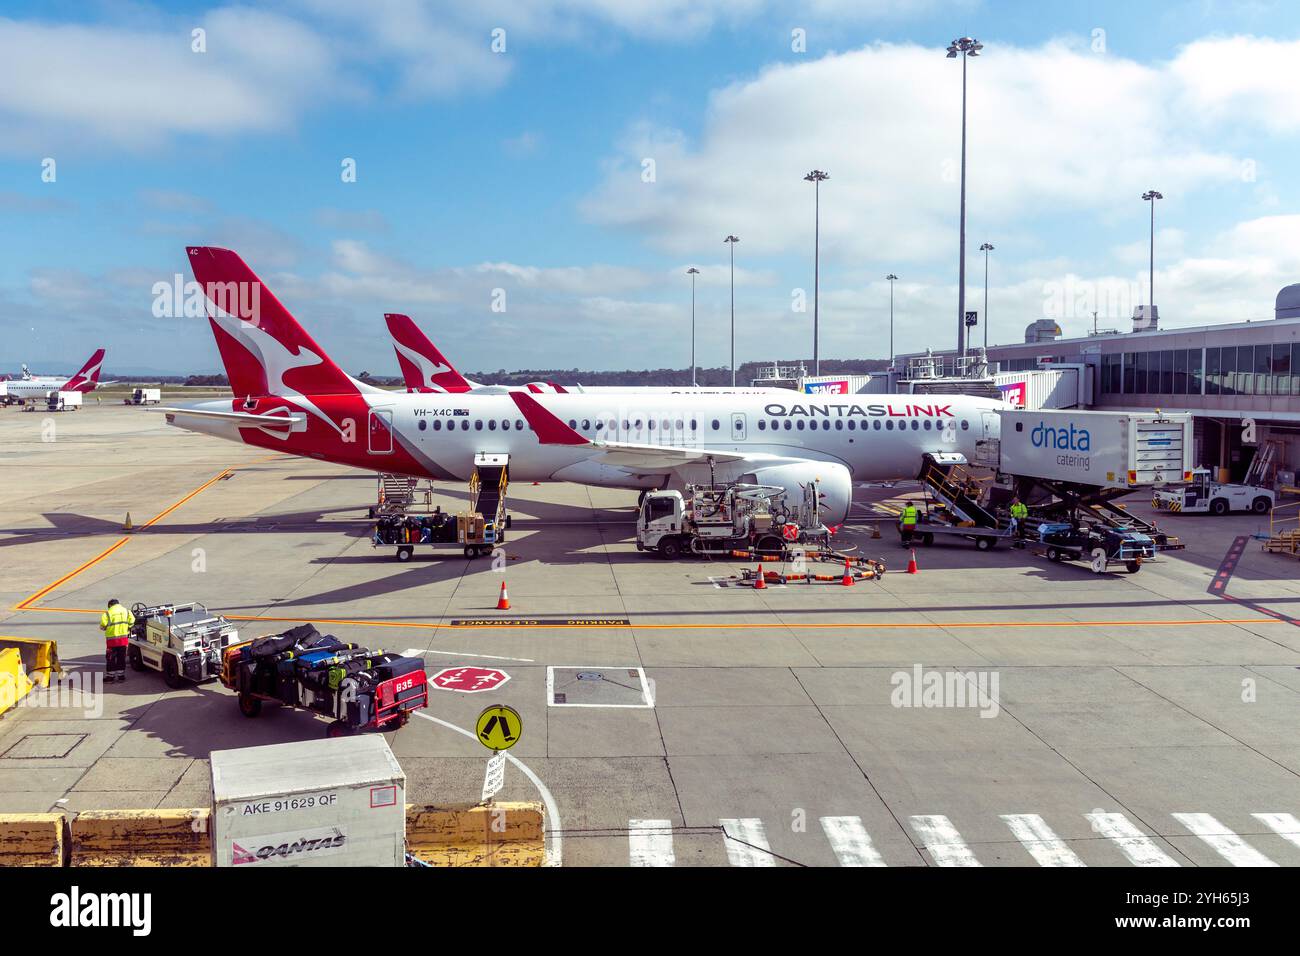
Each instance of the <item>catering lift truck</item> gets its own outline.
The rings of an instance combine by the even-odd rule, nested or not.
[[[998,470],[1009,479],[1014,491],[1031,511],[1024,532],[1033,549],[1053,561],[1086,561],[1094,572],[1103,573],[1113,564],[1121,564],[1132,574],[1159,552],[1185,548],[1176,537],[1166,534],[1154,524],[1129,513],[1117,499],[1136,491],[1186,481],[1191,478],[1192,420],[1188,414],[1149,414],[1044,410],[1002,411]]]
[[[1191,420],[1188,415],[1154,415],[1045,409],[1001,411],[1001,437],[986,451],[985,462],[999,476],[997,481],[974,476],[960,453],[936,453],[925,456],[920,476],[927,496],[912,540],[926,545],[945,535],[969,538],[983,551],[1012,536],[1007,513],[1014,495],[1027,505],[1030,514],[1014,537],[1051,561],[1084,560],[1099,574],[1115,563],[1134,573],[1159,551],[1182,549],[1184,545],[1152,524],[1129,513],[1116,499],[1139,490],[1190,478]]]
[[[161,398],[161,389],[157,388],[134,388],[130,396],[123,398],[123,404],[137,406],[153,405],[160,404]]]
[[[1270,487],[1279,457],[1279,442],[1265,440],[1258,448],[1243,482],[1239,484],[1212,480],[1210,471],[1205,468],[1192,469],[1190,483],[1181,487],[1156,490],[1151,503],[1156,509],[1176,513],[1205,513],[1221,516],[1233,511],[1248,511],[1258,515],[1268,514],[1276,503],[1276,494]]]
[[[489,553],[505,540],[505,531],[512,523],[506,507],[509,455],[480,453],[475,456],[475,468],[470,481],[468,511],[457,514],[443,511],[440,506],[432,507],[432,489],[419,487],[415,479],[392,475],[381,475],[379,504],[370,511],[377,520],[372,538],[372,547],[394,547],[396,560],[406,562],[412,558],[417,547],[460,546],[466,559]]]
[[[797,547],[829,547],[830,530],[820,521],[818,493],[815,482],[804,486],[802,502],[791,506],[785,487],[743,483],[687,485],[684,490],[647,491],[642,500],[637,523],[637,549],[653,552],[672,560],[686,555],[730,554],[736,551],[754,551],[778,556]]]
[[[151,605],[136,602],[131,609],[135,622],[128,636],[128,661],[133,670],[142,671],[147,668],[162,673],[165,683],[172,688],[179,688],[187,682],[200,682],[219,676],[223,650],[239,641],[236,626],[221,615],[212,613],[200,603]]]

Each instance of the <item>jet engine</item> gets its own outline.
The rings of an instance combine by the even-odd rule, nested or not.
[[[842,524],[847,519],[852,501],[852,478],[847,467],[839,463],[819,462],[808,462],[796,464],[775,465],[757,470],[742,477],[742,481],[785,487],[787,491],[786,506],[792,510],[800,507],[805,499],[805,489],[811,484],[815,487],[818,499],[820,520],[830,526]]]

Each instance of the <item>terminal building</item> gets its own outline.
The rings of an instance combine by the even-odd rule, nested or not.
[[[938,380],[983,382],[1006,393],[1013,373],[1056,368],[1077,370],[1077,400],[1051,403],[1114,411],[1187,411],[1195,418],[1196,462],[1239,482],[1244,476],[1256,451],[1271,444],[1274,454],[1273,477],[1279,485],[1296,485],[1295,472],[1300,465],[1300,283],[1278,292],[1274,318],[1187,328],[1158,329],[1158,313],[1139,307],[1131,332],[1106,332],[1073,339],[1060,339],[1061,329],[1050,318],[1030,324],[1023,343],[988,347],[987,352],[958,359],[953,351],[896,355],[890,388],[939,390]]]

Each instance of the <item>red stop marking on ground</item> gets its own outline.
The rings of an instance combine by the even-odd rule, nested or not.
[[[508,674],[501,670],[469,666],[443,669],[431,677],[430,682],[438,688],[469,693],[490,690],[500,686],[510,679]]]

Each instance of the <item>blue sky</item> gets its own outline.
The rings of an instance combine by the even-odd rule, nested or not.
[[[991,341],[1012,341],[1044,313],[1081,334],[1097,307],[1102,325],[1123,327],[1132,305],[1145,300],[1147,214],[1141,191],[1158,187],[1156,296],[1166,326],[1269,317],[1276,288],[1300,277],[1294,161],[1300,117],[1292,92],[1300,14],[1291,3],[894,3],[822,1],[810,4],[548,0],[516,5],[303,0],[257,8],[215,4],[10,4],[0,26],[0,295],[0,367],[74,368],[97,344],[109,347],[108,370],[213,371],[218,357],[203,322],[152,315],[153,284],[185,270],[186,243],[235,247],[345,368],[395,374],[380,315],[407,310],[462,368],[685,366],[689,355],[689,265],[698,265],[699,363],[726,364],[726,233],[737,232],[737,349],[740,360],[811,355],[812,194],[803,172],[822,167],[822,356],[883,357],[888,334],[888,271],[897,272],[897,349],[949,345],[955,318],[959,66],[942,56],[948,39],[966,33],[986,43],[985,56],[971,63],[968,308],[982,309],[982,240],[995,243],[990,272]],[[343,158],[357,160],[357,182],[340,181]],[[206,30],[206,52],[190,52],[192,29]],[[41,182],[43,159],[56,160],[57,180]],[[506,311],[490,310],[494,289],[505,289]],[[505,29],[506,52],[489,48],[496,28]],[[794,29],[806,30],[806,51],[791,50]]]

